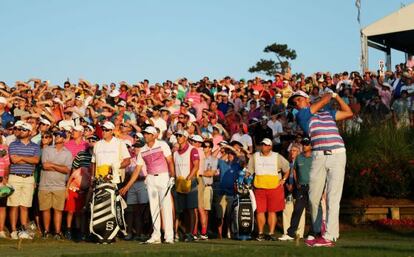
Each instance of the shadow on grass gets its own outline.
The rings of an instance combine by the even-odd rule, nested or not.
[[[400,246],[390,247],[378,246],[374,246],[370,245],[372,246],[341,246],[340,248],[344,249],[353,250],[360,250],[379,251],[393,252],[406,253],[413,253],[414,247],[412,248],[401,248]]]

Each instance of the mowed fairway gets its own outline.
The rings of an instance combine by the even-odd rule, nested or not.
[[[319,257],[326,256],[367,256],[371,257],[382,256],[396,257],[397,256],[414,256],[414,233],[408,233],[384,232],[373,230],[357,230],[343,233],[340,240],[334,248],[307,248],[301,240],[298,245],[296,242],[258,242],[254,241],[244,242],[229,240],[213,240],[188,243],[177,243],[173,245],[143,245],[136,242],[130,242],[120,241],[110,245],[98,245],[90,243],[77,243],[66,241],[43,240],[39,239],[32,241],[23,241],[18,251],[18,244],[16,241],[6,240],[0,240],[0,256],[45,256],[49,257],[56,256],[113,256],[117,257],[126,256],[143,256],[148,257],[155,256],[159,257],[164,256],[215,256],[219,257],[224,256],[235,256],[239,257],[248,256],[260,257],[269,256],[315,256]]]

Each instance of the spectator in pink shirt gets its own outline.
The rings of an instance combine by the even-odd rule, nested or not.
[[[87,142],[83,140],[83,136],[84,128],[80,125],[78,125],[73,128],[72,139],[68,141],[65,143],[65,147],[71,152],[73,159],[80,151],[84,151],[88,148],[88,144]]]

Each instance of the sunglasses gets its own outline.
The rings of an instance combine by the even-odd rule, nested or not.
[[[180,119],[184,119],[186,117],[179,116],[178,118]]]
[[[125,124],[122,124],[119,126],[124,127],[131,127]]]
[[[93,139],[89,139],[88,142],[92,143],[97,142],[97,141]]]
[[[112,131],[111,129],[107,129],[106,128],[102,129],[103,132],[107,132]]]
[[[72,115],[71,114],[73,113],[71,112],[64,112],[64,114]]]
[[[204,148],[211,148],[211,146],[207,145],[205,146],[202,147]]]
[[[45,139],[52,138],[49,136],[43,136],[40,138]]]
[[[180,134],[176,134],[176,137],[179,138],[183,137],[184,136]]]

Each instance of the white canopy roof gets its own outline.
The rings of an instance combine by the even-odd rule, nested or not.
[[[385,17],[366,27],[362,30],[362,34],[368,38],[368,40],[378,43],[382,45],[406,52],[414,52],[414,2]]]

